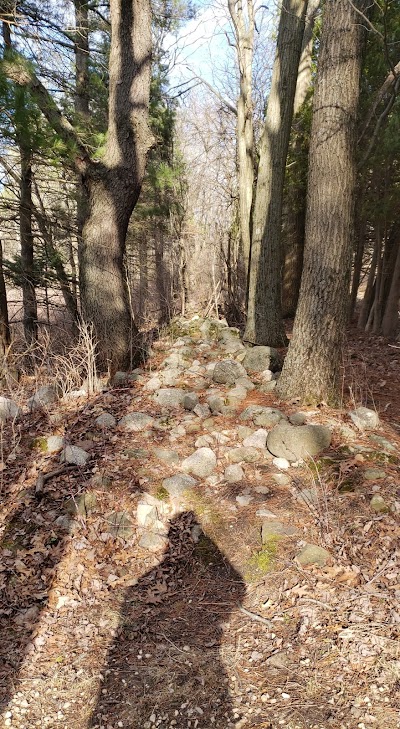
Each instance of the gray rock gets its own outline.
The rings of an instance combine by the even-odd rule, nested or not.
[[[262,541],[263,544],[268,542],[272,538],[277,537],[294,536],[298,535],[298,530],[291,526],[284,524],[278,520],[270,519],[263,523],[261,531]]]
[[[281,473],[272,473],[272,478],[278,485],[283,486],[289,485],[291,483],[291,479],[288,475]]]
[[[231,406],[236,405],[243,401],[247,396],[247,390],[243,387],[235,387],[227,393],[226,400],[227,404]]]
[[[79,466],[83,466],[87,463],[90,458],[89,453],[77,446],[73,446],[68,445],[64,449],[61,454],[60,461],[64,463],[74,464]]]
[[[60,450],[64,447],[64,439],[62,436],[55,435],[46,437],[46,449],[48,453],[54,453]]]
[[[272,381],[262,384],[259,389],[261,393],[267,394],[275,390],[277,385],[277,380],[272,380]]]
[[[244,439],[243,446],[248,447],[253,447],[262,449],[266,448],[267,435],[268,435],[267,431],[263,429],[259,429]]]
[[[235,387],[238,387],[243,388],[249,391],[254,390],[255,386],[251,379],[247,377],[239,377],[235,382]]]
[[[296,557],[297,561],[303,566],[311,564],[316,564],[320,566],[325,566],[331,557],[330,553],[325,549],[317,545],[311,544],[307,544]]]
[[[97,503],[97,499],[96,495],[92,492],[86,492],[79,495],[74,498],[68,499],[65,505],[65,508],[68,514],[74,515],[77,514],[83,517],[87,516],[96,507]]]
[[[101,414],[95,419],[95,424],[100,427],[108,428],[109,427],[114,427],[116,424],[116,419],[111,413],[105,412]]]
[[[135,531],[132,523],[127,516],[125,512],[113,512],[108,516],[107,521],[107,531],[115,537],[119,537],[128,540],[135,534]]]
[[[168,545],[168,539],[164,536],[160,534],[153,532],[149,531],[144,533],[141,537],[138,543],[140,547],[154,553],[162,551],[167,549]]]
[[[260,374],[261,380],[264,384],[265,383],[272,381],[274,379],[273,372],[269,369],[265,369],[267,370],[263,370]]]
[[[256,516],[264,518],[277,520],[277,518],[276,514],[265,508],[261,508],[256,511]]]
[[[197,394],[195,393],[188,393],[184,395],[183,400],[183,407],[187,410],[192,411],[197,406],[199,402],[199,398]]]
[[[286,422],[282,422],[275,426],[268,435],[267,442],[267,447],[270,452],[277,457],[284,458],[291,462],[301,459],[316,455],[322,450],[330,445],[331,439],[331,432],[326,426],[314,425],[293,426]]]
[[[279,469],[284,470],[288,469],[290,465],[289,461],[285,458],[280,457],[277,457],[273,458],[272,463],[275,467]]]
[[[319,503],[319,499],[318,492],[316,488],[306,488],[297,493],[296,496],[297,500],[309,507],[310,506],[316,507]]]
[[[138,526],[151,528],[155,526],[158,520],[158,514],[157,509],[154,505],[147,503],[143,502],[139,502],[137,506],[136,514]]]
[[[146,449],[140,448],[128,448],[123,451],[123,455],[128,457],[129,458],[140,460],[147,460],[149,455],[149,453]]]
[[[224,400],[221,396],[217,395],[214,395],[207,398],[207,403],[211,411],[214,415],[221,413],[224,406],[225,405]]]
[[[259,450],[253,447],[245,447],[241,447],[229,449],[226,455],[227,459],[230,463],[235,463],[246,462],[250,463],[259,461],[262,456],[261,455]]]
[[[211,446],[213,443],[213,437],[210,435],[205,434],[205,435],[200,436],[195,442],[195,446],[196,448],[207,447]]]
[[[304,413],[298,412],[299,413],[294,413],[289,416],[289,422],[293,425],[298,426],[302,425],[306,423],[307,417]]]
[[[243,361],[243,365],[247,371],[262,372],[268,369],[274,372],[281,369],[282,365],[282,359],[278,351],[272,347],[264,346],[256,346],[247,349],[245,358]]]
[[[181,370],[174,368],[170,368],[159,374],[159,378],[161,378],[163,383],[164,384],[172,387],[176,385],[179,380],[181,376]]]
[[[229,385],[233,385],[235,381],[241,377],[246,377],[247,373],[243,366],[238,362],[234,360],[224,360],[217,363],[214,368],[212,378],[215,382]]]
[[[379,424],[379,419],[378,415],[375,410],[370,409],[365,407],[359,407],[354,410],[349,412],[350,417],[358,429],[362,431],[376,428]]]
[[[209,447],[202,447],[194,452],[191,456],[183,460],[181,466],[184,471],[192,474],[201,478],[204,478],[210,475],[214,470],[217,464],[217,459],[215,454]]]
[[[375,434],[371,434],[368,436],[370,440],[379,445],[381,448],[390,452],[396,452],[397,450],[393,443],[392,443],[387,439],[381,436]]]
[[[184,398],[186,394],[185,390],[177,388],[162,388],[154,393],[153,398],[154,402],[160,406],[165,407],[174,408],[182,406]]]
[[[379,480],[385,478],[387,475],[385,471],[378,469],[373,468],[369,468],[364,471],[364,477],[365,479],[370,481]]]
[[[155,419],[145,413],[139,412],[130,412],[120,420],[118,424],[120,427],[126,431],[130,431],[137,432],[142,431],[153,426]]]
[[[253,429],[247,426],[240,425],[237,429],[237,437],[241,440],[245,440],[245,439],[253,434]]]
[[[179,497],[186,491],[193,488],[198,483],[195,479],[190,476],[186,474],[177,474],[162,481],[162,485],[166,490],[172,497]]]
[[[240,507],[241,506],[248,506],[254,499],[254,497],[249,494],[241,494],[243,495],[238,495],[236,496],[236,500]]]
[[[154,448],[153,451],[154,456],[159,460],[171,465],[178,463],[180,459],[179,455],[176,451],[162,448]]]
[[[4,420],[17,418],[22,412],[16,403],[12,400],[6,397],[0,396],[0,419]]]
[[[286,416],[279,410],[275,408],[269,407],[264,407],[263,410],[255,414],[253,418],[255,425],[266,427],[272,427],[278,423],[282,420],[286,420]]]
[[[117,371],[112,378],[111,383],[114,386],[118,386],[122,385],[127,384],[129,379],[129,375],[128,372],[124,371]]]
[[[161,388],[162,383],[159,377],[155,376],[148,380],[144,386],[144,389],[153,392]]]
[[[378,494],[376,494],[371,498],[370,505],[370,506],[373,510],[374,511],[378,513],[386,513],[390,510],[387,504],[382,496]]]
[[[53,385],[45,385],[40,387],[36,393],[28,400],[27,404],[30,410],[33,410],[38,408],[42,408],[52,404],[58,401],[58,396],[56,387]]]
[[[243,480],[244,476],[244,471],[238,463],[227,466],[225,470],[224,475],[225,480],[229,483],[237,483]]]

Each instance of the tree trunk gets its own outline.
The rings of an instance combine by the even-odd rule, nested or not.
[[[394,269],[389,293],[383,318],[381,331],[384,336],[392,339],[396,339],[399,325],[399,314],[400,292],[400,238],[397,242],[397,252],[396,261]]]
[[[2,243],[0,240],[0,355],[4,357],[11,342],[11,336],[9,324],[6,288],[3,269],[3,258]]]
[[[77,126],[87,133],[89,131],[90,115],[89,104],[90,100],[89,91],[89,34],[88,11],[88,3],[84,0],[74,0],[75,16],[75,39],[74,43],[75,63],[75,83],[74,104]],[[77,209],[76,211],[78,250],[82,243],[82,234],[83,228],[87,215],[87,208],[88,202],[85,187],[81,183],[77,192]]]
[[[298,69],[295,96],[293,106],[293,113],[294,117],[299,113],[305,101],[310,89],[312,81],[312,60],[313,42],[314,26],[320,4],[320,0],[309,0],[308,5],[303,36],[301,54]]]
[[[272,80],[264,128],[260,144],[260,159],[253,219],[253,229],[249,281],[247,320],[244,339],[254,344],[277,346],[284,344],[286,340],[282,318],[281,298],[283,257],[281,247],[282,200],[285,168],[293,110],[293,104],[304,29],[304,21],[307,8],[307,0],[283,0]]]
[[[353,319],[357,301],[357,295],[360,284],[363,260],[366,234],[366,220],[358,221],[356,228],[356,242],[354,258],[352,282],[351,287],[349,310],[349,321]]]
[[[20,201],[19,210],[22,277],[23,311],[24,338],[29,348],[36,343],[38,327],[37,322],[37,305],[35,289],[34,260],[34,240],[32,230],[32,215],[33,211],[32,192],[32,176],[31,155],[24,145],[20,144],[21,167],[20,190]]]
[[[354,219],[356,122],[359,96],[363,30],[360,16],[347,0],[326,0],[314,102],[310,149],[305,255],[299,302],[291,341],[277,390],[281,397],[313,403],[336,401],[339,391],[339,373],[342,345],[347,318]],[[356,8],[363,10],[364,0],[354,0]]]
[[[367,284],[363,299],[360,313],[358,321],[358,328],[365,329],[369,318],[370,312],[374,298],[374,294],[375,290],[374,286],[375,282],[375,275],[378,261],[378,257],[380,253],[380,243],[376,235],[375,238],[373,252],[369,270]]]

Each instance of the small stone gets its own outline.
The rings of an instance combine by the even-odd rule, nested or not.
[[[117,371],[113,376],[111,381],[111,385],[115,386],[119,386],[124,385],[128,383],[129,375],[127,372],[123,371]]]
[[[274,379],[272,371],[269,369],[264,369],[260,374],[261,381],[265,383],[272,381]]]
[[[90,458],[90,455],[86,451],[81,448],[77,446],[66,446],[64,450],[62,451],[60,459],[61,462],[64,463],[74,464],[80,466],[84,466]]]
[[[139,432],[151,427],[155,423],[155,419],[145,413],[139,412],[131,412],[125,416],[119,421],[118,426],[127,431]]]
[[[50,436],[46,438],[46,449],[48,453],[54,453],[62,449],[64,445],[64,438],[61,436],[53,435],[55,436]]]
[[[95,424],[100,427],[108,428],[109,427],[114,427],[116,424],[116,419],[111,413],[105,412],[101,414],[95,419]]]
[[[274,519],[276,520],[277,518],[276,514],[265,508],[261,508],[256,511],[256,516],[265,518]]]
[[[273,458],[272,463],[276,468],[284,470],[288,469],[290,465],[288,460],[284,458],[278,458]]]
[[[253,434],[253,429],[247,426],[240,425],[237,429],[237,434],[239,439],[241,440],[245,440],[245,439]]]
[[[22,412],[16,403],[12,400],[6,397],[0,396],[0,419],[4,420],[17,418]]]
[[[266,449],[267,436],[268,434],[266,430],[262,429],[258,429],[243,441],[243,446],[248,447],[253,447],[261,449]]]
[[[294,536],[298,535],[298,530],[292,526],[286,525],[281,522],[277,520],[270,519],[262,524],[262,528],[261,532],[262,540],[263,544],[269,541],[271,538],[276,537]]]
[[[241,506],[248,506],[254,499],[254,497],[248,494],[242,494],[244,495],[240,495],[236,496],[236,500],[240,507]]]
[[[287,460],[293,462],[305,458],[315,456],[322,450],[328,447],[331,441],[331,432],[329,428],[319,425],[310,425],[294,426],[286,421],[281,421],[269,432],[267,440],[267,448],[273,455]]]
[[[177,474],[162,481],[162,485],[165,490],[173,497],[177,497],[181,496],[184,492],[196,486],[197,482],[194,478],[186,474]]]
[[[243,480],[244,476],[244,472],[239,464],[233,464],[228,466],[225,470],[224,475],[225,480],[229,483],[237,483]]]
[[[217,463],[217,459],[215,453],[210,448],[202,447],[196,451],[182,462],[182,469],[185,471],[201,478],[205,478],[211,474],[215,468]]]
[[[232,385],[241,377],[247,377],[247,373],[244,367],[240,363],[235,360],[224,360],[216,364],[213,371],[212,378],[215,382],[223,384]]]
[[[142,527],[153,527],[158,520],[158,515],[156,507],[152,505],[147,503],[139,502],[137,506],[136,516],[138,525]]]
[[[248,371],[262,372],[268,369],[274,372],[281,369],[282,365],[282,359],[278,351],[272,347],[264,346],[254,346],[246,350],[246,355],[243,361],[244,368]]]
[[[174,464],[178,463],[180,459],[179,455],[176,451],[162,448],[154,448],[153,451],[154,456],[159,460],[164,462],[168,464]]]
[[[233,406],[238,404],[244,400],[247,396],[247,392],[246,388],[237,386],[235,387],[227,393],[226,400],[227,404]]]
[[[359,407],[354,410],[349,412],[350,417],[356,426],[360,431],[368,430],[376,428],[379,424],[379,419],[378,415],[375,410],[370,409],[365,407]]]
[[[370,506],[372,510],[378,513],[386,513],[390,510],[387,504],[382,496],[378,494],[376,494],[371,498],[370,505]]]
[[[187,410],[192,411],[198,405],[199,401],[198,395],[195,393],[186,393],[183,399],[183,407]]]
[[[387,476],[386,472],[382,470],[373,468],[369,468],[364,471],[364,478],[370,481],[383,479]]]
[[[319,497],[318,492],[316,488],[310,488],[308,489],[302,489],[296,496],[297,500],[303,503],[307,506],[318,506],[319,502]]]
[[[97,499],[96,495],[92,492],[86,492],[66,501],[65,508],[68,514],[74,515],[77,514],[83,517],[87,516],[96,507],[97,503]]]
[[[183,389],[175,388],[162,388],[154,393],[153,398],[154,402],[161,407],[174,408],[182,406],[184,398],[186,393]]]
[[[210,417],[211,412],[209,406],[206,404],[201,404],[199,403],[193,408],[193,412],[201,419]]]
[[[143,549],[153,552],[159,552],[165,550],[168,546],[168,539],[164,536],[160,534],[151,532],[145,532],[141,537],[138,544]]]
[[[268,486],[264,485],[258,485],[260,486],[255,486],[254,489],[255,492],[261,494],[266,495],[270,493],[270,489]]]
[[[320,566],[325,566],[325,565],[331,557],[330,553],[325,549],[317,545],[311,544],[307,544],[301,551],[296,558],[299,563],[304,566],[310,564],[316,564]]]
[[[239,377],[235,382],[235,387],[238,387],[243,388],[249,391],[254,390],[255,386],[251,379],[247,377]]]
[[[125,512],[114,512],[107,517],[108,527],[107,531],[116,537],[120,537],[128,540],[134,535],[135,531],[133,527],[132,523],[128,517]]]
[[[32,410],[45,407],[58,401],[58,395],[56,387],[53,385],[44,385],[38,389],[34,396],[33,396],[28,400],[27,404],[30,410]]]
[[[369,434],[369,439],[376,443],[384,449],[390,452],[394,452],[397,450],[393,443],[392,443],[387,439],[381,436],[374,434]]]
[[[160,389],[162,384],[161,380],[157,377],[151,377],[144,386],[144,389],[153,392]]]
[[[260,392],[266,394],[271,392],[276,389],[277,384],[277,380],[272,380],[272,381],[264,383],[259,387]]]
[[[140,448],[129,448],[131,449],[126,449],[123,451],[123,455],[127,456],[128,458],[144,460],[148,458],[149,454],[149,453],[146,449]]]
[[[217,395],[215,395],[207,398],[207,403],[210,409],[212,414],[215,415],[221,413],[223,408],[225,404],[224,400],[221,396]]]
[[[213,439],[211,435],[201,435],[195,442],[195,446],[196,448],[207,447],[211,446],[213,443]]]
[[[293,425],[299,426],[302,425],[306,423],[307,417],[304,413],[298,412],[299,413],[294,413],[289,416],[289,422]]]

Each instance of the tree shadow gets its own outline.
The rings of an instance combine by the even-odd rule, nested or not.
[[[171,520],[166,550],[162,561],[127,591],[116,636],[110,648],[96,707],[89,723],[90,728],[112,725],[144,729],[151,726],[169,727],[226,728],[233,726],[233,711],[229,693],[228,678],[220,656],[223,628],[232,612],[241,604],[245,593],[245,583],[212,540],[203,534],[193,512],[183,512]]]

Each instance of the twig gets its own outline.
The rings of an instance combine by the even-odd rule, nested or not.
[[[50,472],[44,473],[40,472],[37,478],[35,489],[35,495],[41,494],[44,488],[45,483],[51,479],[66,472],[68,472],[77,468],[77,464],[65,464]]]
[[[255,621],[260,622],[268,626],[268,627],[272,627],[272,621],[252,612],[241,606],[238,606],[240,611],[250,618]]]

